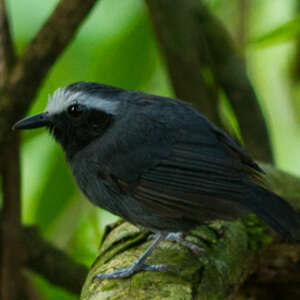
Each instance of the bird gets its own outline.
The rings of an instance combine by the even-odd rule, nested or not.
[[[298,214],[285,200],[267,189],[264,183],[264,172],[240,144],[211,122],[191,105],[181,100],[149,94],[139,91],[127,90],[98,83],[80,81],[56,90],[50,98],[44,112],[21,120],[14,125],[12,129],[30,129],[46,127],[63,149],[78,187],[89,201],[141,228],[146,228],[155,234],[154,241],[142,255],[129,267],[118,269],[112,273],[96,274],[97,279],[127,278],[142,270],[166,271],[167,265],[151,265],[144,262],[161,241],[177,233],[185,233],[199,225],[216,220],[235,220],[253,213],[286,239],[299,241],[300,233],[300,223]]]

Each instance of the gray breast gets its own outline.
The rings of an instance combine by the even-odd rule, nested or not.
[[[78,186],[88,199],[90,201],[95,205],[123,218],[131,223],[147,228],[154,231],[184,231],[193,227],[190,221],[163,216],[161,216],[154,212],[150,209],[145,207],[132,197],[118,191],[111,180],[110,174],[106,171],[106,167],[104,163],[102,165],[99,161],[95,162],[93,155],[79,154],[78,153],[71,162],[72,171]]]

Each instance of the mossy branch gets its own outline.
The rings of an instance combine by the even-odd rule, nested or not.
[[[116,280],[92,281],[93,276],[98,273],[113,271],[117,268],[129,266],[146,248],[152,242],[147,239],[148,233],[142,232],[134,226],[122,221],[117,222],[108,228],[103,240],[99,255],[88,275],[82,291],[81,300],[105,299],[133,299],[170,299],[174,300],[185,299],[210,299],[231,299],[243,296],[246,289],[248,294],[254,291],[261,280],[265,278],[262,273],[267,271],[266,261],[270,265],[270,257],[272,257],[273,266],[276,266],[275,274],[268,276],[269,283],[275,277],[277,281],[284,281],[284,268],[291,271],[289,278],[295,281],[300,275],[296,268],[292,269],[292,264],[300,263],[300,245],[287,244],[271,234],[266,226],[256,218],[251,216],[242,221],[234,222],[225,222],[217,221],[212,224],[200,226],[189,234],[188,239],[204,248],[205,252],[197,256],[176,243],[165,241],[155,250],[149,259],[149,263],[159,264],[163,263],[174,266],[174,270],[165,273],[151,272],[141,272],[128,279]],[[295,208],[300,210],[300,179],[278,170],[268,165],[263,166],[267,172],[271,188],[286,198]],[[281,260],[282,256],[290,258],[283,264],[275,263]],[[287,250],[278,252],[278,248]],[[300,286],[295,290],[300,291]]]

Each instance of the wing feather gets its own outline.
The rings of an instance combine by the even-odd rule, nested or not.
[[[241,178],[243,172],[241,166],[230,158],[226,151],[211,149],[203,149],[203,145],[199,146],[195,145],[185,145],[180,143],[174,145],[168,159],[163,159],[159,161],[157,165],[142,174],[140,180],[133,190],[132,195],[136,200],[142,203],[159,214],[171,216],[175,218],[182,217],[193,219],[201,221],[205,220],[220,219],[231,220],[238,216],[244,215],[249,212],[242,204],[242,200],[248,190]]]
[[[126,140],[126,145],[131,145],[130,151],[119,151],[107,167],[120,182],[123,190],[146,208],[153,211],[159,215],[177,218],[187,218],[200,221],[216,219],[223,219],[230,220],[248,213],[248,209],[243,204],[243,200],[249,191],[246,181],[250,179],[259,181],[261,170],[251,159],[241,146],[236,143],[202,116],[190,108],[174,101],[172,105],[178,105],[177,110],[169,109],[165,113],[172,114],[168,122],[164,123],[163,109],[147,111],[147,122],[136,122],[125,126],[136,126],[143,123],[145,135],[132,135],[132,131],[123,131],[127,136],[119,141]],[[171,107],[171,103],[161,102],[161,105],[165,104]],[[140,128],[136,128],[136,132],[141,132]]]

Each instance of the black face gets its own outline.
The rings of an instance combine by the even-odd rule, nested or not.
[[[65,88],[63,93],[70,95],[69,93],[73,94],[78,93],[84,98],[72,104],[61,112],[53,115],[46,112],[33,116],[21,120],[14,125],[12,129],[30,129],[42,127],[48,127],[55,138],[62,146],[67,154],[68,158],[72,158],[76,153],[90,143],[96,138],[102,136],[113,121],[113,116],[98,109],[90,109],[81,103],[87,103],[85,97],[90,98],[88,97],[103,99],[114,102],[114,100],[118,100],[125,96],[127,92],[121,89],[105,85],[92,82],[78,82],[70,85]]]
[[[65,112],[52,116],[52,121],[50,126],[48,126],[55,139],[61,144],[67,154],[68,158],[72,158],[76,153],[98,137],[101,136],[112,122],[112,116],[102,111],[94,109],[87,109],[86,107],[79,104],[71,104]]]
[[[50,115],[47,112],[32,116],[19,121],[13,127],[13,129],[32,129],[42,127],[48,127],[56,140],[61,144],[69,159],[70,159],[80,150],[90,143],[96,138],[102,136],[107,128],[109,127],[112,122],[112,115],[106,113],[100,110],[94,109],[89,109],[86,107],[77,103],[71,105],[64,111],[58,114]]]

